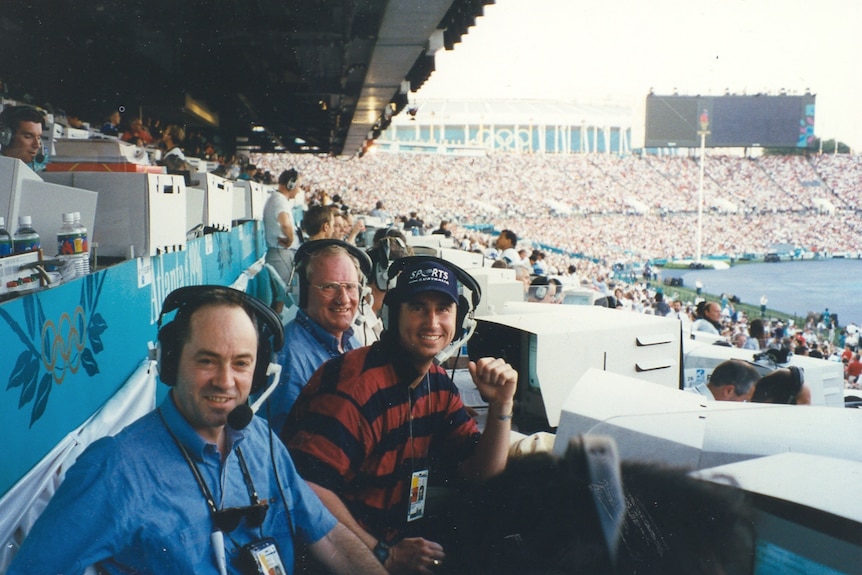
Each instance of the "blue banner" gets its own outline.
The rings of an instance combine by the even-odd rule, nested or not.
[[[172,290],[185,285],[211,284],[228,285],[265,253],[262,226],[259,222],[247,222],[227,232],[217,232],[189,242],[186,250],[155,257],[129,260],[50,289],[46,289],[5,302],[0,307],[1,340],[4,360],[0,366],[0,398],[0,418],[11,435],[6,442],[0,472],[0,494],[4,493],[69,433],[81,425],[120,388],[147,354],[148,342],[156,340],[156,324],[164,297]]]

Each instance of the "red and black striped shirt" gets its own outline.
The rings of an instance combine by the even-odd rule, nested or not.
[[[339,495],[356,520],[369,532],[388,541],[395,540],[407,523],[410,481],[413,472],[428,469],[432,485],[456,478],[457,465],[472,454],[480,436],[476,423],[466,412],[456,386],[440,366],[433,366],[419,384],[411,388],[410,384],[421,375],[409,361],[406,351],[393,342],[385,340],[370,346],[351,351],[322,365],[303,389],[292,411],[282,436],[301,475]]]

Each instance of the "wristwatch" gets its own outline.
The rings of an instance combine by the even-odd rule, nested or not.
[[[374,556],[378,559],[381,564],[385,564],[390,555],[390,546],[383,541],[381,539],[376,545],[372,551]]]

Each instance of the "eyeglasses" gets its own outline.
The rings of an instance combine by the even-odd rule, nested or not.
[[[213,514],[214,522],[218,529],[226,533],[231,532],[237,528],[244,517],[249,528],[259,527],[263,522],[267,514],[268,508],[268,503],[259,502],[252,505],[241,507],[233,507],[217,510]]]
[[[342,288],[350,296],[358,295],[361,284],[358,282],[329,282],[322,284],[311,284],[320,290],[322,295],[327,298],[331,298],[341,293]]]

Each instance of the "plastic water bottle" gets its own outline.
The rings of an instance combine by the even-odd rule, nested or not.
[[[29,216],[19,216],[19,226],[13,237],[13,250],[15,254],[37,251],[41,248],[40,239],[39,235],[32,226],[32,218]]]
[[[82,248],[82,254],[79,260],[79,270],[81,271],[81,275],[86,275],[90,273],[89,245],[88,236],[88,228],[82,224],[80,212],[75,211],[74,214],[74,222],[75,228],[81,240]]]
[[[7,230],[5,224],[5,218],[0,215],[0,257],[5,257],[13,254],[13,242],[11,234]]]
[[[82,233],[75,224],[75,212],[62,213],[63,224],[57,234],[58,258],[64,263],[61,273],[66,280],[87,275],[89,266],[89,256],[86,246],[87,242],[86,233]]]

